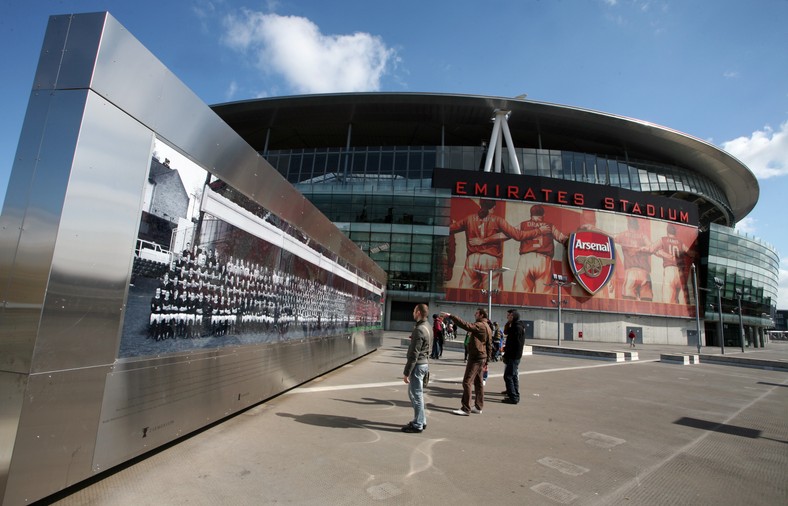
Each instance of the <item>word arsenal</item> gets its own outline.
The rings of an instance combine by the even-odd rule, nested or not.
[[[574,244],[574,248],[578,250],[589,250],[594,251],[605,252],[610,253],[611,251],[609,242],[601,243],[597,243],[588,241],[584,241],[578,238],[577,238]]]
[[[570,192],[545,188],[534,191],[530,186],[526,188],[514,185],[505,185],[482,183],[470,183],[463,181],[457,181],[454,186],[454,194],[460,196],[496,198],[515,200],[531,201],[588,207],[585,194],[580,192]],[[632,200],[610,197],[602,197],[599,203],[598,208],[607,210],[651,217],[686,223],[691,220],[687,211],[651,204],[642,204]]]

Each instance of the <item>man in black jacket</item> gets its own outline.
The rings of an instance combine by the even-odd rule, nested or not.
[[[431,342],[433,338],[432,329],[427,319],[430,308],[425,304],[419,304],[414,308],[413,317],[416,323],[411,335],[409,347],[407,353],[407,360],[403,374],[403,382],[409,385],[408,392],[414,411],[414,419],[406,425],[402,427],[402,431],[408,433],[419,433],[426,429],[426,417],[424,408],[423,391],[425,377],[428,373],[428,360]]]
[[[525,335],[523,323],[520,319],[519,312],[511,308],[507,313],[508,327],[509,328],[506,340],[506,344],[503,356],[503,360],[505,364],[504,378],[506,389],[504,403],[513,404],[518,404],[520,400],[519,383],[519,365],[523,352]]]

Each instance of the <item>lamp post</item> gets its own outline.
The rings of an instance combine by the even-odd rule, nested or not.
[[[568,302],[567,300],[563,300],[561,290],[562,286],[574,286],[576,283],[568,281],[568,277],[563,275],[553,274],[552,276],[553,282],[549,286],[558,286],[558,296],[557,301],[553,300],[552,302],[557,305],[558,309],[557,322],[558,327],[557,338],[557,345],[560,346],[561,338],[562,308],[562,304]]]
[[[700,308],[699,303],[699,298],[697,276],[696,267],[694,263],[691,264],[691,269],[693,277],[694,293],[696,305],[696,324],[697,342],[697,346],[698,354],[702,353],[701,352],[701,342],[700,323],[699,312]]]
[[[491,312],[492,310],[492,298],[493,294],[497,294],[499,290],[493,290],[492,286],[493,274],[498,272],[498,274],[511,270],[507,267],[502,267],[498,268],[484,270],[474,269],[477,272],[487,274],[488,280],[488,286],[487,290],[482,289],[482,294],[488,294],[488,319],[492,318]]]
[[[740,332],[740,344],[742,353],[744,353],[744,334],[743,321],[741,301],[742,297],[742,290],[738,288],[735,288],[735,291],[738,303],[739,328]]]
[[[721,354],[725,354],[724,344],[723,325],[722,321],[723,315],[721,299],[721,290],[724,285],[723,280],[718,277],[714,277],[713,280],[715,284],[717,290],[718,298],[718,308],[719,314],[718,329],[719,339],[720,337]]]

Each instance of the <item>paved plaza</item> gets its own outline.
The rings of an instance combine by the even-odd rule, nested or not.
[[[784,371],[706,363],[681,365],[658,361],[662,353],[695,353],[695,348],[651,345],[638,346],[638,361],[614,362],[554,354],[526,356],[521,364],[521,404],[502,404],[502,362],[491,363],[483,414],[463,418],[450,413],[460,405],[463,352],[448,348],[441,360],[431,362],[431,382],[426,393],[428,428],[421,434],[403,434],[399,428],[411,419],[412,411],[401,375],[406,351],[400,343],[407,333],[387,332],[380,350],[222,422],[91,483],[48,501],[63,505],[250,505],[273,504],[314,505],[493,505],[788,505],[788,373]],[[788,343],[777,342],[743,355],[788,361]],[[562,346],[626,350],[625,344],[566,343]],[[702,353],[719,353],[717,348],[704,348]],[[728,356],[740,354],[740,350],[725,350]]]

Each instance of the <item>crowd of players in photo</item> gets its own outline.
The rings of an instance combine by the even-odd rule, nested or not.
[[[196,247],[188,248],[171,260],[168,270],[162,275],[150,304],[149,338],[155,340],[248,334],[274,335],[278,340],[319,335],[328,335],[354,327],[378,324],[381,320],[380,298],[370,294],[358,295],[274,268],[230,256],[224,257],[214,249]]]

